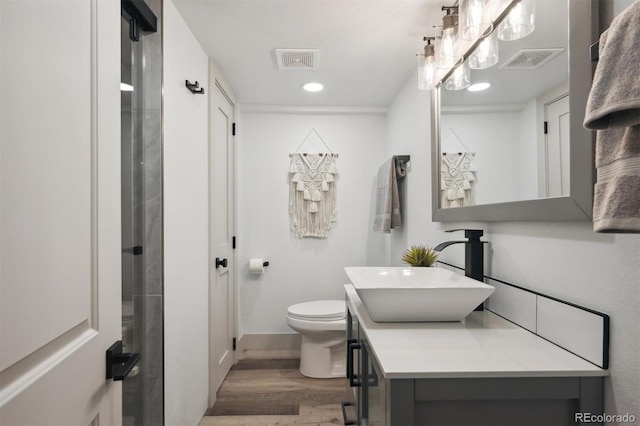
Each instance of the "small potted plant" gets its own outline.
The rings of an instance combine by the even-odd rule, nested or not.
[[[430,267],[434,265],[438,257],[438,253],[432,249],[425,246],[419,245],[417,246],[412,246],[407,250],[403,253],[402,260],[406,263],[415,267]]]

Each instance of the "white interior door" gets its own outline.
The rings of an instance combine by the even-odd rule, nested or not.
[[[217,81],[212,87],[210,154],[210,202],[211,226],[210,251],[212,258],[210,264],[210,388],[209,404],[213,405],[217,391],[233,364],[234,358],[232,341],[235,335],[235,263],[233,247],[235,209],[234,180],[235,149],[232,128],[234,121],[234,105]]]
[[[120,2],[112,0],[0,0],[0,422],[4,425],[67,425],[116,424],[121,422],[121,385],[105,378],[105,350],[121,336],[120,301],[120,99],[119,87]]]
[[[569,96],[568,94],[545,105],[545,119],[547,123],[546,142],[546,160],[547,192],[546,196],[550,197],[563,196],[569,195],[569,159],[570,125]]]

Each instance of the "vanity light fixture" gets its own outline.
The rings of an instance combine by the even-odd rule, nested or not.
[[[450,90],[461,90],[469,87],[470,83],[470,70],[468,61],[464,61],[455,67],[453,73],[446,80],[444,85],[445,89]]]
[[[441,6],[446,13],[443,19],[443,25],[435,27],[435,37],[423,37],[426,43],[424,55],[419,54],[419,90],[432,90],[437,83],[438,74],[443,75],[447,78],[444,85],[447,90],[460,90],[468,87],[470,83],[469,68],[484,69],[493,66],[499,61],[498,50],[498,39],[506,41],[516,40],[530,34],[535,28],[535,0],[458,0],[460,6]],[[445,69],[442,73],[436,69]],[[434,39],[434,46],[429,42]],[[495,22],[500,22],[496,27]],[[435,61],[430,60],[434,56]]]
[[[509,41],[520,39],[530,34],[535,28],[535,0],[519,0],[512,8],[505,19],[498,25],[498,37],[500,40]]]
[[[498,51],[498,39],[495,33],[491,33],[484,36],[473,52],[469,57],[469,64],[472,69],[486,69],[496,64],[499,60]]]
[[[436,28],[435,44],[436,58],[436,64],[438,68],[444,68],[448,69],[454,67],[459,58],[458,53],[459,48],[458,43],[458,21],[457,6],[443,6],[442,10],[447,12],[443,19],[443,26]]]
[[[491,83],[487,82],[479,82],[471,85],[466,89],[471,92],[482,91],[487,89],[491,87]]]
[[[125,83],[121,82],[120,85],[120,90],[123,92],[130,92],[134,91],[134,87],[132,85]]]
[[[493,15],[493,9],[492,4],[495,4],[495,1],[487,0],[459,0],[459,34],[462,39],[474,41],[481,37],[487,28],[491,26]]]
[[[315,82],[310,82],[303,84],[302,88],[306,91],[311,92],[317,92],[322,91],[324,87],[321,83]]]
[[[435,46],[430,43],[435,37],[425,37],[422,39],[428,43],[424,47],[424,55],[418,54],[419,67],[418,82],[418,86],[419,90],[431,90],[434,88],[436,79],[435,50]]]

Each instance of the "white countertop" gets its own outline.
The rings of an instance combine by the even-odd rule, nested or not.
[[[347,301],[352,314],[357,316],[361,329],[365,334],[385,378],[460,378],[605,376],[609,372],[488,311],[473,312],[463,322],[377,323],[371,319],[352,285],[345,285]]]

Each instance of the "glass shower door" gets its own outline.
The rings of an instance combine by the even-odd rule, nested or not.
[[[124,0],[121,24],[121,164],[122,224],[122,336],[124,352],[140,353],[142,358],[123,383],[123,425],[162,425],[164,408],[163,371],[163,309],[162,244],[161,81],[161,31],[144,33],[133,28],[132,16],[127,12]],[[157,16],[161,16],[160,1],[148,1],[150,7]]]

